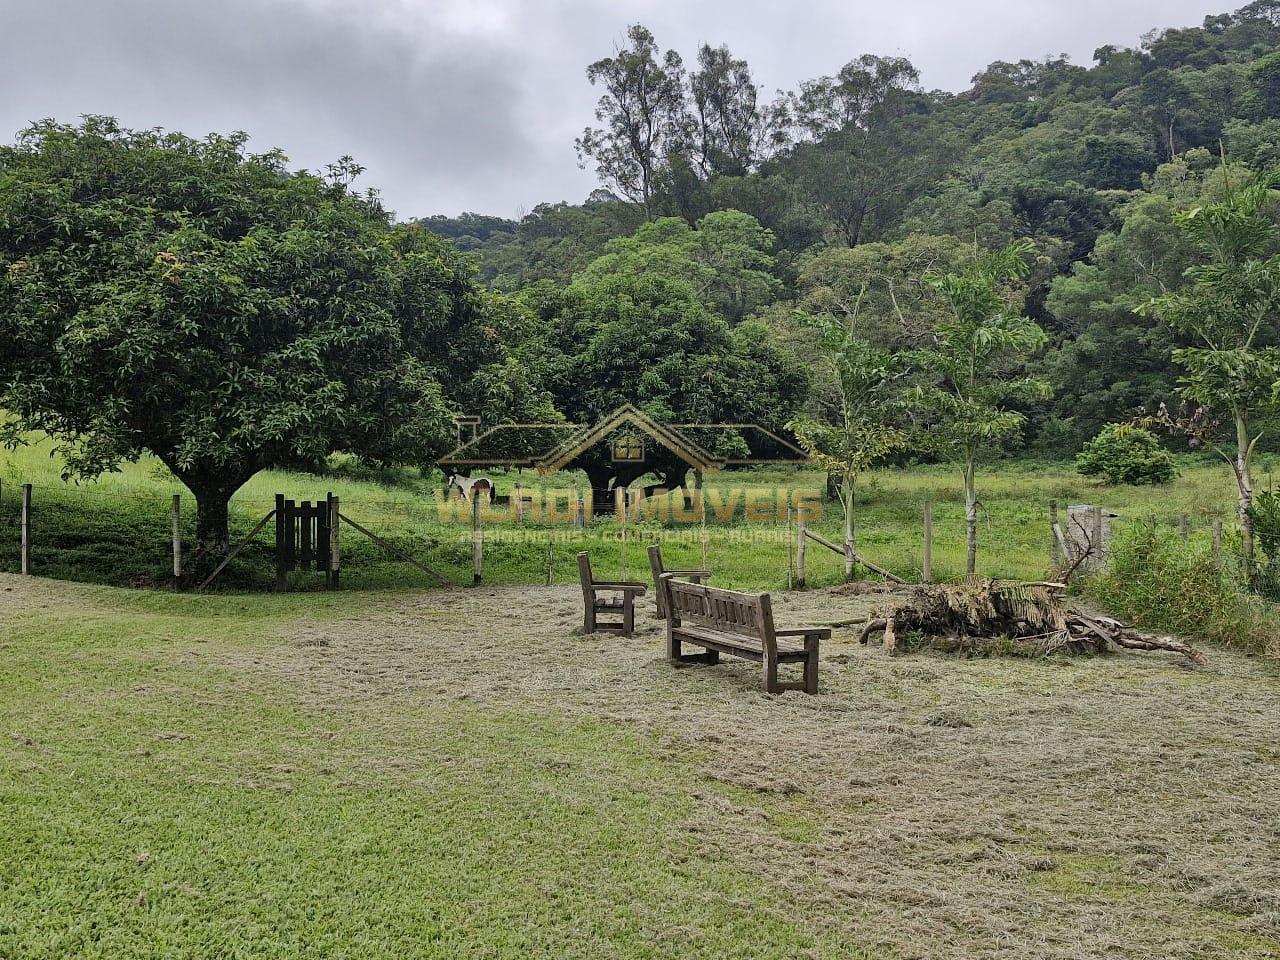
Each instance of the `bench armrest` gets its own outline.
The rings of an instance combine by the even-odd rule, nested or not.
[[[712,576],[712,572],[708,570],[666,570],[664,572],[677,577],[690,578],[708,579]]]
[[[832,628],[828,627],[794,627],[796,628],[775,629],[775,636],[816,636],[823,639],[830,639],[832,632]]]
[[[647,588],[646,584],[638,582],[593,582],[591,586],[596,590],[604,590],[644,595]]]

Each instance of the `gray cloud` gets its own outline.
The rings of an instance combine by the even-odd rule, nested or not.
[[[608,53],[632,21],[649,25],[661,43],[692,59],[699,42],[725,43],[751,63],[759,81],[772,91],[836,69],[862,52],[908,55],[921,68],[926,86],[959,91],[988,61],[1066,53],[1084,64],[1103,43],[1132,44],[1151,26],[1188,26],[1221,9],[1209,0],[1169,0],[1157,6],[1143,0],[1025,0],[1021,3],[900,0],[893,4],[831,0],[700,0],[377,0],[0,0],[0,136],[7,137],[34,119],[106,112],[133,126],[161,126],[195,134],[246,129],[255,148],[282,147],[298,166],[317,168],[349,152],[368,168],[365,183],[378,186],[401,217],[472,209],[512,216],[543,200],[580,199],[595,185],[592,173],[578,169],[571,142],[590,118],[596,95],[584,80],[585,64]]]

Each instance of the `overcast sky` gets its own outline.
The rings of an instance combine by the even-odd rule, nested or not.
[[[596,96],[584,77],[586,64],[610,53],[630,22],[647,24],[663,48],[674,47],[691,63],[701,42],[724,43],[749,62],[765,91],[794,88],[801,80],[832,73],[862,52],[908,56],[921,70],[925,87],[961,90],[987,62],[1065,53],[1085,65],[1100,44],[1133,45],[1151,27],[1198,25],[1206,14],[1228,11],[1245,0],[1018,0],[597,0],[0,0],[0,136],[6,142],[31,120],[49,117],[71,122],[84,113],[112,114],[130,126],[161,126],[193,134],[246,130],[255,148],[282,147],[297,166],[316,169],[348,152],[368,168],[362,185],[377,186],[401,218],[469,210],[515,217],[542,201],[580,201],[595,184],[594,174],[578,168],[572,140],[591,119]]]

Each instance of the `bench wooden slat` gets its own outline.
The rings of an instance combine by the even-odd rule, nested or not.
[[[830,638],[830,629],[802,627],[779,631],[774,626],[770,594],[752,594],[711,587],[704,584],[679,580],[670,571],[659,578],[659,597],[668,614],[667,625],[668,657],[673,661],[699,660],[715,664],[721,652],[764,664],[764,689],[771,693],[798,688],[812,694],[817,692],[817,666],[820,640]],[[778,680],[778,663],[799,662],[804,663],[804,679],[802,684],[783,683]],[[709,651],[705,656],[683,655],[681,645],[687,642]],[[778,643],[779,635],[802,638],[803,644]]]
[[[724,652],[742,651],[743,655],[750,659],[761,660],[765,646],[762,642],[749,637],[693,625],[682,625],[680,629],[681,634],[693,640],[713,644]],[[779,644],[777,648],[779,660],[802,659],[806,656],[806,650],[801,646]]]
[[[665,620],[667,615],[664,592],[661,588],[661,579],[664,574],[670,574],[682,580],[688,580],[697,583],[703,583],[712,577],[711,570],[669,570],[665,568],[660,545],[655,544],[647,547],[647,552],[654,584],[657,616],[659,620]]]

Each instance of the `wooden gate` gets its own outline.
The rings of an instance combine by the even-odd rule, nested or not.
[[[276,559],[277,589],[287,588],[288,573],[296,569],[325,572],[327,588],[337,589],[339,585],[340,560],[338,531],[339,521],[338,498],[330,494],[325,501],[303,501],[299,503],[276,495]]]

